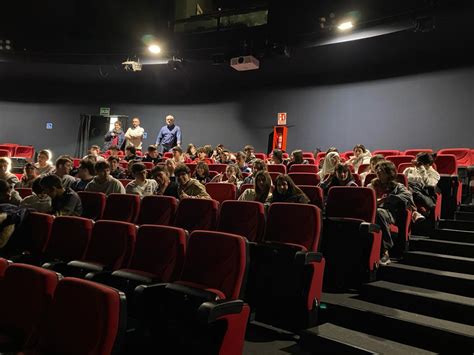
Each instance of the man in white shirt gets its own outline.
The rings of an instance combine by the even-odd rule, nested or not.
[[[126,143],[127,146],[130,145],[134,146],[136,149],[141,150],[142,148],[142,142],[144,133],[144,129],[140,126],[140,122],[139,118],[136,117],[132,119],[132,127],[128,128],[127,132],[125,133]]]

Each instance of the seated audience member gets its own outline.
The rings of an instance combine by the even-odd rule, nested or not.
[[[38,170],[33,163],[26,163],[24,166],[24,171],[22,176],[20,180],[15,186],[17,188],[32,188],[32,186],[34,182],[38,177]]]
[[[278,202],[301,203],[307,204],[310,200],[309,199],[300,188],[296,186],[290,176],[286,174],[280,174],[276,179],[275,183],[276,187],[273,192],[271,203]]]
[[[197,179],[200,183],[205,184],[211,181],[209,166],[204,162],[198,162],[196,166],[195,170],[193,174],[193,178]]]
[[[109,157],[111,156],[116,157],[120,159],[120,158],[119,154],[120,150],[119,146],[115,145],[111,145],[108,150],[110,154]]]
[[[140,162],[139,160],[130,160],[127,165],[127,169],[124,169],[122,174],[119,179],[126,179],[133,180],[134,178],[132,170],[134,164]]]
[[[0,180],[4,180],[12,186],[16,185],[19,181],[16,175],[11,173],[10,171],[11,167],[11,162],[10,158],[5,157],[1,157],[0,160]]]
[[[168,170],[162,166],[156,166],[152,169],[151,173],[157,184],[156,195],[171,196],[179,199],[178,189],[178,185],[175,181],[171,181]]]
[[[224,149],[220,155],[220,160],[218,161],[222,164],[234,164],[236,160],[236,158],[229,150],[225,149]]]
[[[295,150],[291,153],[290,160],[290,161],[287,166],[288,170],[289,170],[292,165],[297,164],[308,164],[308,161],[304,159],[303,158],[303,154],[302,150]]]
[[[215,182],[231,183],[237,186],[238,190],[243,182],[242,174],[239,168],[236,164],[231,164],[227,166],[224,174],[218,174],[210,181]]]
[[[339,164],[340,160],[340,158],[339,153],[335,152],[330,152],[325,156],[321,170],[317,171],[320,178],[320,180],[325,180],[326,176],[334,173],[335,167]]]
[[[244,179],[243,183],[248,184],[254,184],[254,178],[255,174],[259,171],[267,171],[267,167],[264,161],[260,159],[255,159],[252,168],[252,174],[248,176]]]
[[[98,162],[95,166],[96,173],[96,177],[86,186],[85,191],[100,192],[104,193],[108,195],[112,193],[125,193],[125,189],[120,181],[110,176],[110,167],[109,163],[104,161],[105,162]]]
[[[175,169],[177,165],[173,159],[170,158],[165,161],[165,167],[168,171],[169,172],[170,180],[173,181],[177,182],[177,179],[175,173]]]
[[[52,213],[57,216],[81,216],[82,212],[82,206],[80,198],[75,191],[68,187],[66,189],[62,184],[61,179],[56,175],[49,175],[42,178],[40,182],[41,187],[44,193],[48,195],[51,199]]]
[[[278,149],[274,149],[272,152],[271,157],[269,158],[267,163],[270,164],[282,164],[286,163],[284,161],[283,154],[282,150]]]
[[[210,159],[208,157],[207,149],[203,147],[200,147],[197,151],[197,158],[193,161],[197,163],[198,163],[202,161],[209,165],[213,163],[214,162]]]
[[[211,159],[212,162],[214,162],[213,155],[213,149],[211,145],[209,144],[205,145],[203,147],[207,155],[207,158]]]
[[[377,202],[376,223],[381,227],[382,235],[382,239],[381,264],[390,264],[389,251],[394,245],[390,230],[390,224],[397,224],[396,219],[400,212],[408,208],[411,209],[414,205],[411,192],[402,184],[397,181],[397,171],[395,165],[391,162],[383,160],[376,165],[375,170],[377,177],[372,180],[368,187],[373,188],[376,194]]]
[[[222,144],[218,144],[212,153],[211,157],[210,158],[217,163],[221,163],[220,158],[221,160],[221,155],[224,149],[224,145]]]
[[[335,147],[329,147],[326,152],[326,157],[329,153],[333,152],[335,152],[339,153],[338,149]],[[318,170],[321,170],[323,166],[325,160],[323,159],[322,158],[319,162]],[[315,159],[317,159],[317,152],[315,155]]]
[[[417,154],[416,159],[413,161],[414,167],[410,167],[404,170],[403,174],[407,176],[409,188],[413,195],[413,199],[418,210],[413,211],[413,220],[418,221],[429,215],[430,211],[435,207],[437,195],[437,185],[440,179],[440,175],[433,167],[434,160],[433,155],[429,153],[422,152]]]
[[[365,148],[365,146],[361,144],[357,144],[353,149],[354,155],[346,161],[346,164],[350,164],[354,167],[354,171],[357,172],[359,168],[362,164],[370,164],[371,154],[369,150]]]
[[[245,159],[245,154],[242,152],[240,151],[236,153],[236,163],[242,173],[251,173],[251,168],[246,164]]]
[[[155,166],[160,160],[160,154],[156,146],[155,145],[151,145],[147,147],[147,152],[145,155],[142,159],[143,162],[152,162]]]
[[[190,143],[188,146],[185,154],[186,158],[190,160],[190,161],[194,161],[196,159],[197,155],[197,149],[194,144]]]
[[[188,197],[200,198],[207,199],[211,199],[210,195],[207,192],[205,186],[195,179],[191,178],[190,169],[185,164],[181,164],[176,167],[175,172],[178,184],[178,193],[180,199]]]
[[[22,200],[18,192],[13,189],[12,185],[11,185],[7,182],[4,180],[0,180],[0,204],[10,204],[12,205],[19,206]]]
[[[135,146],[132,146],[130,145],[126,147],[125,151],[125,155],[124,160],[128,161],[135,160],[140,160],[140,157],[137,156]]]
[[[174,160],[176,164],[187,163],[191,163],[191,160],[187,159],[183,153],[183,151],[181,147],[177,146],[171,149],[173,155],[172,159]]]
[[[385,161],[385,157],[382,155],[378,154],[371,157],[369,163],[369,170],[360,174],[361,182],[364,184],[366,176],[370,173],[375,174],[375,168],[378,163],[382,161]]]
[[[33,194],[24,198],[20,203],[20,207],[31,208],[38,212],[45,213],[51,213],[52,207],[51,202],[51,198],[46,194],[41,186],[41,177],[35,180],[32,185],[32,190]]]
[[[43,150],[39,151],[35,165],[38,170],[38,174],[41,176],[47,175],[53,172],[54,170],[54,166],[50,163],[51,156],[50,152],[47,150]]]
[[[264,171],[260,171],[255,174],[255,180],[253,189],[247,189],[240,195],[238,199],[241,200],[252,201],[256,201],[264,203],[270,203],[272,196],[271,189],[272,185],[272,181],[270,176],[268,172]]]
[[[135,179],[126,185],[126,194],[133,194],[138,195],[142,197],[154,194],[158,187],[157,182],[153,179],[147,179],[147,171],[145,165],[142,163],[135,163],[132,167],[132,172]]]
[[[71,177],[70,173],[73,167],[73,162],[69,156],[63,155],[65,156],[61,156],[57,159],[55,164],[56,168],[54,174],[60,178],[62,184],[65,189],[70,187],[74,183],[76,179],[72,176]]]
[[[70,186],[75,191],[84,191],[88,183],[92,181],[95,175],[95,165],[92,161],[87,159],[83,159],[80,163],[78,170],[77,175],[76,175],[78,179]]]
[[[338,164],[335,169],[334,173],[330,174],[325,180],[320,183],[320,186],[323,190],[326,196],[331,187],[336,186],[358,186],[355,181],[349,168],[347,164]]]
[[[100,147],[97,145],[92,145],[89,149],[88,153],[89,154],[82,158],[85,159],[90,159],[93,157],[95,157],[95,162],[102,161],[106,160],[100,155]]]
[[[114,156],[110,156],[107,160],[110,166],[110,171],[111,169],[110,175],[115,178],[118,179],[123,179],[126,174],[125,175],[124,170],[120,165],[120,158]]]
[[[245,162],[248,164],[253,164],[256,159],[257,159],[254,154],[255,153],[255,149],[254,147],[250,145],[246,145],[243,150],[245,154]]]

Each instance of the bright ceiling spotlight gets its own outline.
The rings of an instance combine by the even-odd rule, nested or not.
[[[354,27],[353,26],[353,25],[351,21],[348,21],[344,22],[337,26],[337,28],[341,31],[346,31]]]
[[[157,45],[153,44],[154,45],[149,45],[148,48],[149,51],[154,54],[157,54],[161,52],[161,48]]]

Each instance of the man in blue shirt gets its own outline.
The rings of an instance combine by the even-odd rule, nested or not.
[[[166,125],[161,128],[156,140],[156,146],[162,145],[162,153],[168,152],[175,146],[181,146],[181,132],[180,127],[174,124],[174,117],[171,115],[167,115],[165,121],[166,119]]]

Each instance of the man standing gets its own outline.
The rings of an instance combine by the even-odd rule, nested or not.
[[[156,140],[156,146],[162,145],[162,153],[170,151],[173,147],[181,145],[181,132],[180,127],[174,124],[174,118],[172,115],[168,115],[165,120],[167,124],[161,128]]]
[[[136,117],[132,119],[132,127],[128,128],[127,132],[125,134],[126,142],[126,146],[130,146],[131,145],[135,147],[136,149],[141,150],[142,148],[142,142],[144,133],[144,129],[140,126],[140,122],[139,118]]]

